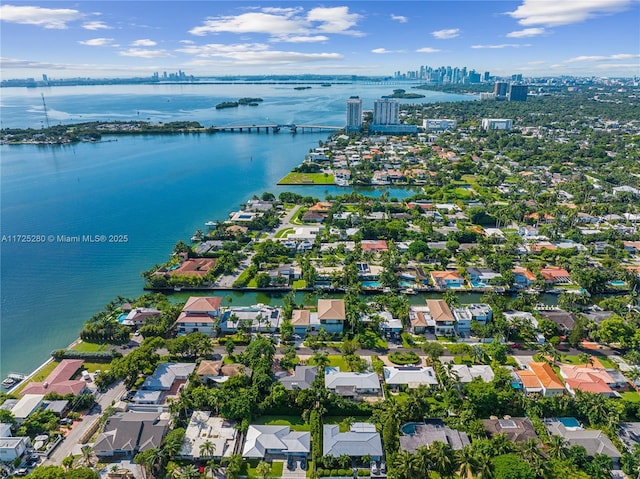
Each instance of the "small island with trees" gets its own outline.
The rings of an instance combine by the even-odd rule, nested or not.
[[[235,108],[241,105],[258,106],[260,102],[265,101],[261,98],[244,97],[239,99],[238,101],[227,101],[219,103],[215,107],[216,109]]]
[[[406,93],[406,90],[402,89],[394,89],[392,95],[387,95],[382,97],[384,98],[388,98],[407,99],[414,99],[423,98],[426,96],[421,94],[415,93]]]

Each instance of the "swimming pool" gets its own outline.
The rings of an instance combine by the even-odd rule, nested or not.
[[[579,422],[576,418],[570,417],[565,417],[561,418],[558,418],[558,421],[562,423],[566,428],[580,428],[581,426]]]
[[[623,287],[627,285],[628,284],[624,281],[620,280],[614,280],[609,282],[611,286]]]
[[[415,283],[411,281],[400,281],[399,284],[402,287],[413,287]]]
[[[125,320],[128,315],[127,313],[122,313],[122,314],[118,316],[117,320],[120,324],[121,323]]]
[[[379,288],[382,286],[380,282],[376,281],[365,281],[361,282],[362,287],[369,288]]]
[[[487,284],[481,281],[470,281],[472,287],[477,288],[486,288],[487,286]]]
[[[420,422],[410,422],[401,426],[400,430],[402,434],[410,436],[415,434],[417,425],[422,425],[426,423]]]

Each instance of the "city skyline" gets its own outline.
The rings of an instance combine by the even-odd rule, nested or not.
[[[351,1],[343,2],[262,2],[258,5],[235,1],[231,2],[83,2],[13,1],[0,7],[2,50],[0,74],[2,79],[36,77],[46,74],[51,78],[139,76],[150,76],[155,72],[184,70],[196,76],[314,74],[391,76],[397,71],[413,71],[426,64],[433,67],[463,65],[480,73],[490,71],[491,75],[558,76],[562,75],[616,77],[640,76],[640,3],[636,0],[592,0],[580,2],[550,2],[545,0],[455,1],[400,2]]]

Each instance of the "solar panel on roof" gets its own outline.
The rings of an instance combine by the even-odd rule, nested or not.
[[[516,421],[504,419],[500,419],[499,422],[500,425],[502,429],[518,428],[515,422]]]

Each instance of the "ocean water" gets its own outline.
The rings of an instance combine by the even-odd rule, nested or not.
[[[0,245],[0,378],[11,372],[28,373],[48,357],[51,351],[65,346],[75,339],[84,321],[118,295],[135,297],[142,293],[143,283],[140,272],[166,260],[175,241],[187,239],[207,221],[224,219],[250,196],[264,192],[296,191],[317,197],[344,192],[344,187],[275,187],[276,182],[303,159],[306,153],[329,135],[325,133],[281,134],[234,134],[118,137],[116,141],[60,146],[0,145],[0,235],[6,238]],[[2,89],[1,127],[41,127],[44,115],[41,93],[45,95],[49,123],[144,118],[154,121],[197,120],[206,125],[244,124],[268,121],[343,125],[347,97],[359,94],[365,101],[365,108],[371,108],[375,100],[398,86],[346,85],[298,91],[284,85],[142,85],[136,86],[62,87],[43,89]],[[246,96],[259,96],[266,100],[260,106],[217,111],[214,104]],[[107,242],[63,242],[62,236],[107,236]],[[11,241],[13,235],[39,235],[45,242],[28,243]],[[458,100],[471,98],[434,93],[422,101]],[[411,192],[392,188],[390,196],[403,197]],[[384,189],[365,189],[366,194],[379,195]]]

